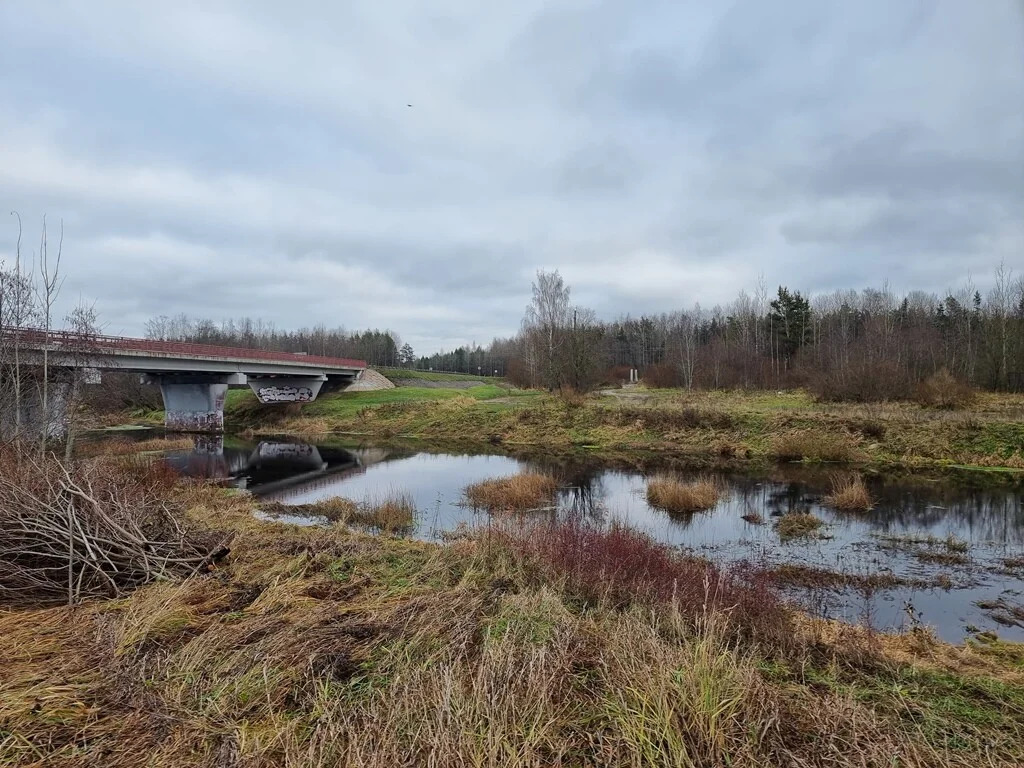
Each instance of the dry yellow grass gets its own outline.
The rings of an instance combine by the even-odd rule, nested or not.
[[[847,477],[835,476],[832,479],[833,492],[825,497],[825,502],[829,505],[842,511],[866,512],[873,508],[873,501],[865,483],[859,475]]]
[[[352,515],[352,521],[364,526],[374,528],[386,532],[402,532],[412,528],[415,524],[416,507],[411,494],[395,492],[380,499],[366,502],[358,507]]]
[[[779,460],[788,461],[855,462],[864,460],[865,455],[852,438],[841,432],[829,432],[822,430],[803,430],[786,433],[776,438],[771,448],[771,455]]]
[[[487,480],[468,486],[465,490],[466,499],[472,506],[492,511],[525,511],[551,504],[558,486],[553,477],[539,473],[524,473],[510,477]]]
[[[823,524],[819,518],[809,513],[790,513],[783,516],[776,521],[775,526],[781,538],[785,539],[809,536],[816,532]]]
[[[310,503],[292,505],[275,502],[264,502],[261,506],[260,512],[273,517],[283,515],[322,518],[330,522],[375,529],[386,533],[403,533],[414,527],[417,509],[411,495],[407,493],[393,492],[380,499],[371,499],[360,503],[341,497],[331,497]]]
[[[686,482],[671,476],[664,475],[650,479],[647,484],[646,497],[650,506],[672,513],[691,513],[710,509],[716,505],[720,496],[720,489],[713,479],[708,477],[701,477],[691,482]]]
[[[122,438],[111,440],[107,440],[83,442],[78,446],[78,454],[86,457],[129,455],[139,453],[179,451],[188,451],[195,448],[195,438],[186,436],[152,438],[139,441]]]

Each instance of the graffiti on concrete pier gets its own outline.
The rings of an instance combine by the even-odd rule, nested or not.
[[[312,389],[308,387],[278,386],[260,387],[257,392],[257,396],[261,403],[282,402],[307,402],[312,400],[314,395]]]

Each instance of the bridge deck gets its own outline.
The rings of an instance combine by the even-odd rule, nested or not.
[[[135,366],[119,364],[134,358],[164,361],[236,363],[243,369],[246,363],[258,363],[260,367],[313,368],[327,372],[351,372],[366,369],[366,361],[346,358],[338,358],[277,351],[100,335],[85,336],[61,331],[52,331],[47,335],[44,331],[1,329],[0,334],[8,344],[16,339],[27,349],[40,350],[45,346],[53,353],[88,357],[94,366],[98,360],[110,359],[114,368],[131,368]]]

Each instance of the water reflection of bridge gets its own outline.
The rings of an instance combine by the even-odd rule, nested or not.
[[[380,448],[344,448],[319,446],[291,441],[262,440],[255,444],[225,439],[219,436],[198,436],[193,451],[172,453],[166,458],[170,465],[186,476],[225,480],[232,486],[263,496],[272,496],[287,490],[314,490],[345,477],[363,473],[370,466],[388,458],[391,452]]]

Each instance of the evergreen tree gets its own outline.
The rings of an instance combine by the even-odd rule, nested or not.
[[[771,301],[769,319],[779,356],[788,361],[798,349],[808,343],[811,337],[811,311],[809,301],[798,292],[790,292],[787,288],[779,286],[777,298]]]

